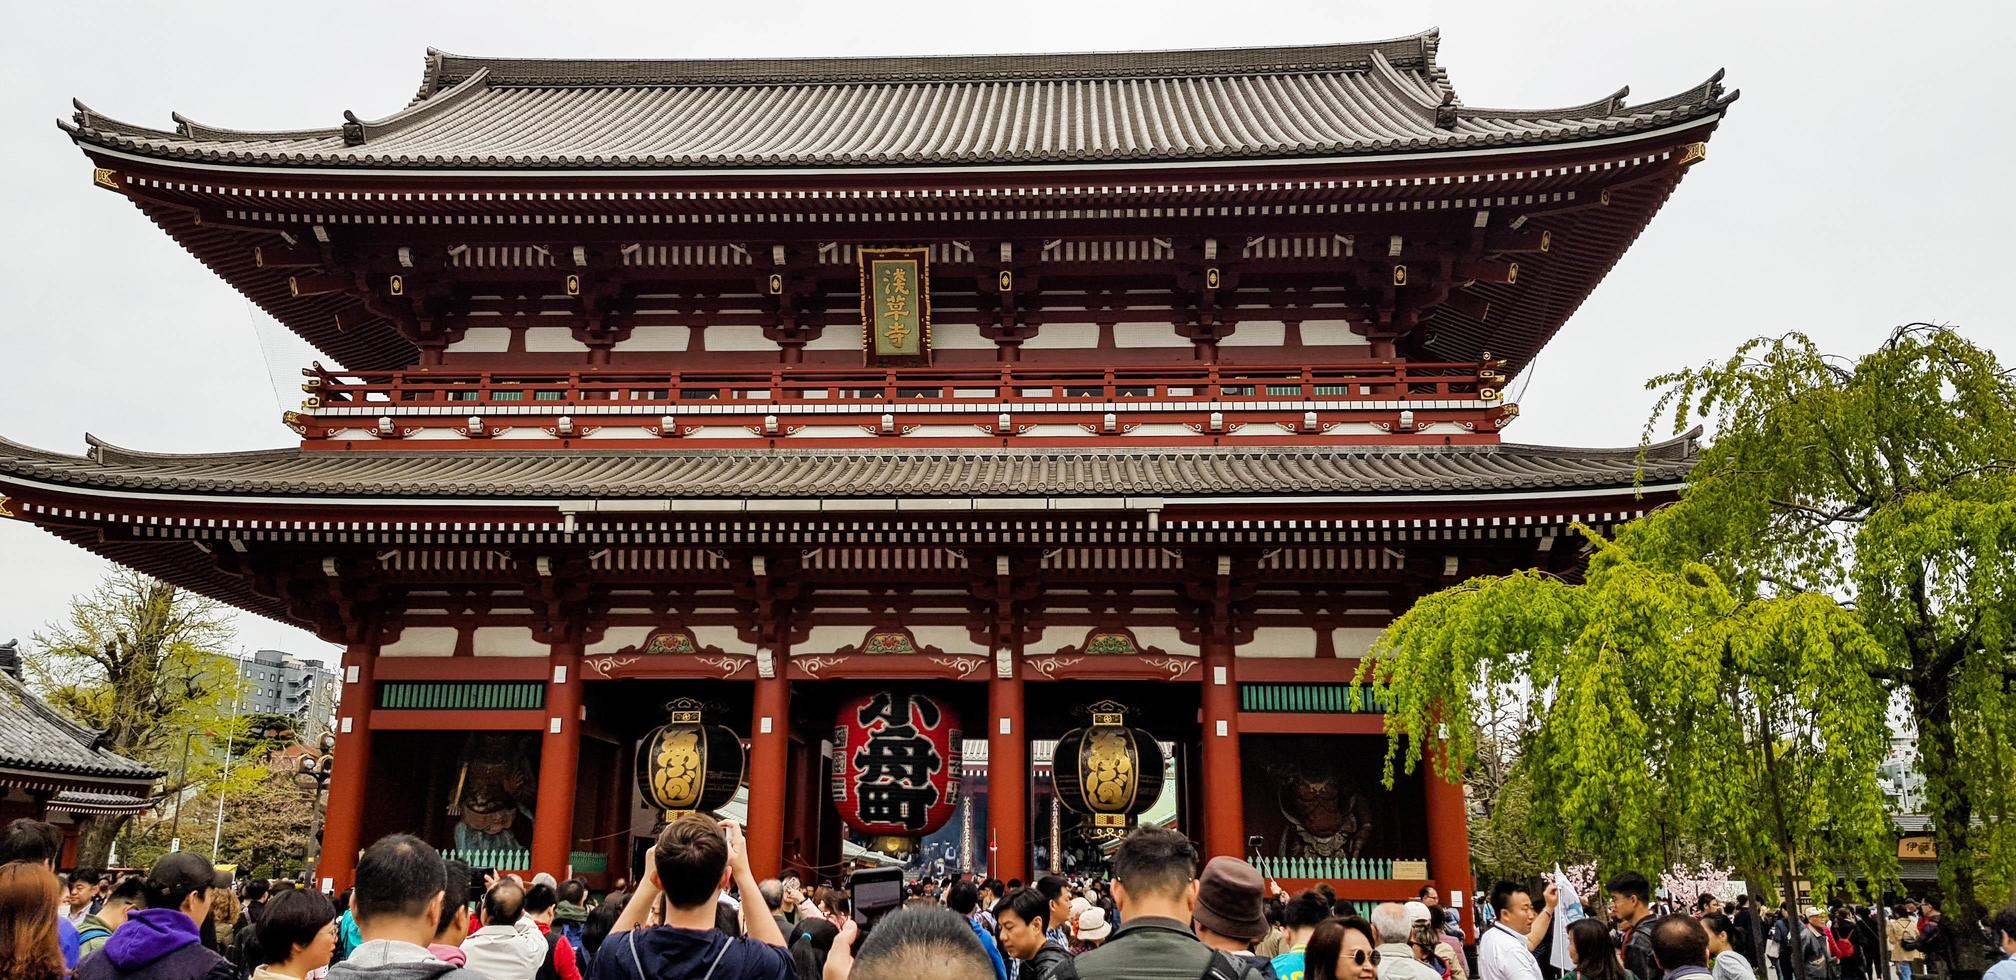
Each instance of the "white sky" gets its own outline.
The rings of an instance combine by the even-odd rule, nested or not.
[[[1467,105],[1542,107],[1588,102],[1629,83],[1638,102],[1694,87],[1719,66],[1744,94],[1664,213],[1536,362],[1510,440],[1600,446],[1635,444],[1651,400],[1641,384],[1651,374],[1725,354],[1747,336],[1799,328],[1838,352],[1866,350],[1899,321],[1951,321],[2011,358],[2016,341],[2002,288],[2016,215],[2008,183],[2016,90],[2015,9],[2001,3],[1756,2],[1152,2],[1020,0],[1004,4],[773,0],[759,3],[345,2],[68,2],[10,3],[0,15],[0,272],[0,436],[47,448],[80,453],[85,431],[131,449],[184,452],[277,447],[294,441],[277,417],[299,399],[297,371],[312,355],[113,194],[91,188],[88,162],[53,125],[74,96],[119,119],[168,128],[171,109],[211,125],[258,129],[335,125],[346,108],[373,119],[403,106],[418,85],[424,48],[498,56],[698,57],[1023,52],[1317,43],[1385,38],[1441,26],[1441,59]],[[34,632],[98,579],[104,563],[25,524],[0,520],[0,639]],[[333,648],[289,627],[241,614],[240,644],[325,655]]]

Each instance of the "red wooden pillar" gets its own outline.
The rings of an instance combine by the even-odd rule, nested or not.
[[[577,639],[552,643],[546,701],[547,726],[542,736],[539,781],[533,825],[530,871],[545,871],[561,879],[568,877],[568,860],[572,843],[582,723],[582,691],[579,673],[582,646]]]
[[[358,852],[363,845],[362,828],[371,758],[371,720],[376,698],[375,662],[378,648],[375,642],[350,643],[342,659],[343,681],[323,834],[317,876],[326,887],[339,891],[351,885]]]
[[[1461,782],[1448,782],[1432,762],[1423,778],[1428,837],[1429,876],[1441,894],[1445,908],[1467,913],[1473,886],[1467,835],[1467,816],[1464,790]],[[1475,938],[1471,931],[1472,916],[1458,913],[1456,917],[1463,927],[1466,937]]]
[[[982,842],[983,859],[990,844],[995,863],[990,875],[1003,881],[1014,879],[1031,880],[1028,864],[1030,850],[1027,838],[1030,816],[1028,809],[1029,758],[1024,706],[1024,681],[1019,676],[995,677],[989,681],[988,774],[987,784],[989,841]]]
[[[1246,849],[1243,815],[1243,791],[1240,759],[1235,668],[1232,644],[1214,631],[1206,641],[1202,701],[1204,807],[1204,859],[1219,856],[1246,857]]]
[[[748,850],[752,870],[758,879],[777,877],[782,866],[787,784],[789,682],[783,675],[785,660],[781,652],[777,656],[776,676],[756,680],[751,727],[748,790]]]

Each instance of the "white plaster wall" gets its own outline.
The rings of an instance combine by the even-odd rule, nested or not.
[[[1023,347],[1028,350],[1087,349],[1097,347],[1099,331],[1097,323],[1053,323],[1042,325],[1035,336],[1024,342]]]
[[[509,327],[471,327],[466,330],[462,338],[448,346],[447,351],[454,353],[504,353],[509,347],[511,331]]]
[[[858,323],[833,323],[823,328],[820,336],[809,342],[805,349],[811,351],[858,351],[862,349],[861,329]]]
[[[1186,348],[1192,346],[1191,342],[1176,334],[1174,327],[1166,323],[1130,323],[1117,323],[1114,329],[1115,345],[1119,348]]]
[[[932,328],[932,345],[934,349],[957,350],[992,350],[996,345],[993,341],[983,336],[977,324],[952,323],[950,324],[934,324]]]
[[[687,350],[690,342],[691,330],[687,326],[653,325],[635,327],[628,339],[618,346],[618,351],[663,352],[683,352]]]
[[[1236,652],[1239,657],[1262,658],[1312,658],[1316,657],[1318,634],[1314,629],[1286,627],[1262,627],[1255,629],[1253,640],[1239,646]]]
[[[809,632],[806,640],[793,646],[794,653],[819,654],[829,653],[842,646],[858,644],[869,631],[863,626],[829,626],[814,626]]]
[[[706,327],[702,335],[702,341],[706,350],[747,352],[776,351],[778,346],[763,335],[763,328],[759,325],[718,325]]]
[[[700,647],[716,647],[725,653],[753,656],[756,652],[754,644],[744,641],[738,637],[736,629],[731,626],[697,626],[689,628]]]
[[[1343,659],[1361,658],[1369,651],[1373,643],[1383,631],[1381,628],[1355,627],[1336,629],[1333,634],[1333,645],[1336,656]]]
[[[1138,642],[1144,647],[1158,647],[1171,655],[1198,656],[1200,651],[1196,645],[1185,642],[1181,637],[1179,628],[1174,627],[1135,627],[1131,629]]]
[[[563,326],[537,326],[526,329],[525,345],[527,352],[540,353],[558,353],[586,351],[586,345],[574,339],[571,328]]]
[[[1285,342],[1285,324],[1280,321],[1252,321],[1239,323],[1233,333],[1219,342],[1219,347],[1279,347]]]
[[[519,627],[494,627],[478,629],[474,638],[474,654],[479,657],[545,657],[551,655],[549,646],[534,639],[529,628]]]
[[[921,646],[936,646],[947,653],[970,654],[985,654],[987,650],[973,642],[966,627],[957,626],[918,626],[910,628],[912,635]]]
[[[653,631],[655,627],[647,626],[613,626],[607,628],[602,639],[586,647],[584,652],[589,655],[615,652],[629,646],[641,646]]]
[[[447,657],[453,654],[457,641],[459,630],[453,627],[409,627],[402,630],[398,640],[392,644],[381,647],[378,655],[386,657]]]
[[[1301,338],[1305,346],[1367,346],[1363,338],[1352,332],[1348,321],[1340,320],[1305,320],[1300,325]]]

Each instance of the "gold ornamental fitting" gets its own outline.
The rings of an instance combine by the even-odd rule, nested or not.
[[[905,857],[914,851],[916,843],[915,839],[898,835],[879,835],[870,838],[866,845],[867,849],[893,857]]]
[[[117,191],[123,191],[123,187],[119,183],[117,171],[110,168],[94,168],[93,175],[93,183],[97,186]]]
[[[1707,147],[1705,142],[1694,142],[1685,147],[1679,163],[1680,167],[1690,167],[1695,164],[1704,161],[1707,155]]]
[[[0,518],[18,518],[18,516],[9,506],[11,499],[0,495]]]

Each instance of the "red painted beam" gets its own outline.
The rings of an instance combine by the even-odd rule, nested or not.
[[[546,727],[546,712],[542,710],[378,710],[371,714],[372,728],[378,731],[540,731]]]
[[[1384,733],[1384,714],[1337,714],[1238,712],[1237,723],[1240,732],[1248,734],[1322,734],[1345,735],[1380,735]]]

